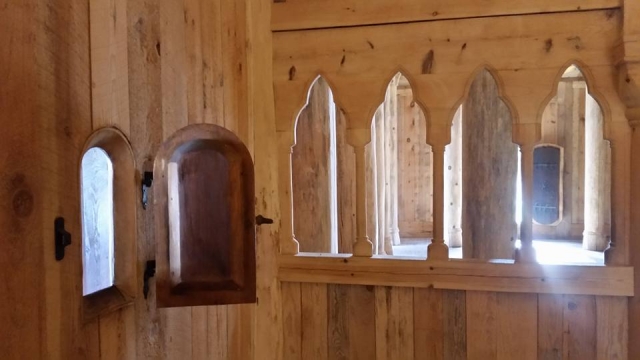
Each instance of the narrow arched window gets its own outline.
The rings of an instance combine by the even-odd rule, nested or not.
[[[98,147],[93,147],[86,151],[82,159],[81,169],[82,203],[82,229],[83,235],[82,239],[83,283],[83,295],[88,295],[108,288],[114,285],[115,268],[114,255],[114,189],[113,164],[106,151]]]
[[[89,320],[127,305],[134,300],[137,288],[135,203],[137,186],[135,167],[132,151],[125,135],[115,128],[104,128],[96,131],[89,138],[84,148],[80,165],[82,236],[83,297],[82,302],[83,319]]]

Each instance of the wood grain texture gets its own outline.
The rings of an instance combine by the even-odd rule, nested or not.
[[[541,295],[538,295],[538,359],[545,360],[556,360],[563,359],[563,323],[564,303],[563,295]]]
[[[398,153],[397,157],[398,169],[398,185],[400,190],[398,194],[398,216],[400,236],[404,238],[430,238],[432,234],[432,194],[433,190],[432,171],[432,157],[431,146],[426,143],[426,121],[424,113],[413,99],[413,93],[410,87],[398,89],[398,118],[397,123]]]
[[[564,148],[565,170],[563,176],[563,205],[561,222],[553,226],[546,226],[534,223],[534,237],[566,239],[581,239],[584,226],[584,124],[580,113],[584,114],[584,101],[581,109],[579,98],[585,90],[583,79],[573,79],[564,79],[558,83],[556,96],[551,100],[545,109],[542,117],[541,130],[542,134],[541,142],[559,145]]]
[[[596,350],[597,342],[596,336],[597,332],[596,302],[594,297],[590,296],[567,296],[564,297],[563,328],[564,332],[563,359],[597,359],[597,354]]]
[[[349,297],[349,293],[350,287],[343,285],[335,285],[331,284],[327,285],[328,303],[328,330],[327,334],[328,348],[328,359],[333,360],[349,360],[350,350],[349,323],[348,322],[350,315],[348,311]]]
[[[515,206],[516,182],[512,180],[516,177],[518,169],[517,147],[512,143],[512,117],[508,108],[500,98],[498,85],[492,75],[484,69],[476,76],[469,90],[469,95],[463,105],[462,126],[462,214],[463,258],[490,259],[494,258],[511,259],[514,255],[514,241],[516,237]]]
[[[336,109],[336,144],[337,178],[340,179],[337,183],[338,216],[338,253],[352,253],[356,235],[355,225],[355,155],[353,149],[347,142],[347,121],[343,111],[340,109]]]
[[[469,291],[466,294],[467,355],[469,359],[498,359],[498,340],[499,336],[498,327],[498,297],[497,293]]]
[[[163,210],[156,213],[157,259],[157,270],[158,298],[160,306],[188,306],[251,303],[255,301],[255,258],[254,171],[250,153],[240,139],[225,128],[207,124],[194,124],[179,130],[164,142],[158,152],[154,165],[154,176],[158,181],[154,189],[154,206]],[[201,165],[207,170],[197,170]],[[213,187],[210,179],[216,179]]]
[[[444,291],[442,296],[443,322],[443,359],[458,360],[467,359],[467,319],[466,292],[454,290],[452,291]]]
[[[349,292],[348,311],[350,315],[349,319],[350,359],[361,360],[375,359],[376,353],[376,348],[375,344],[376,340],[375,311],[375,291],[373,287],[357,286],[350,286]]]
[[[497,358],[506,360],[516,358],[534,360],[538,358],[538,342],[537,335],[539,327],[537,322],[538,302],[537,294],[498,294],[498,305],[497,328],[498,333],[497,346]]]
[[[282,309],[283,335],[283,359],[302,359],[302,332],[301,287],[299,283],[291,283],[285,282],[281,284],[282,294],[282,301],[283,305]]]
[[[135,359],[136,345],[135,311],[133,307],[128,307],[109,314],[100,315],[100,359]]]
[[[296,143],[293,147],[291,156],[294,233],[300,245],[300,251],[307,252],[332,252],[332,210],[331,201],[334,191],[330,177],[331,161],[330,157],[331,137],[331,122],[335,122],[335,114],[331,114],[332,106],[332,101],[329,87],[325,80],[318,78],[309,91],[309,98],[307,106],[300,111],[295,131]]]
[[[423,358],[427,359],[440,360],[444,359],[444,354],[445,322],[453,321],[457,318],[450,313],[444,314],[445,300],[444,291],[435,289],[422,289],[414,288],[413,308],[414,336],[414,352],[415,358]],[[454,304],[448,303],[447,308]]]
[[[375,293],[376,315],[375,319],[376,327],[376,359],[413,359],[414,353],[414,325],[413,302],[413,289],[409,288],[383,287],[376,287]]]
[[[45,267],[31,264],[43,264],[45,253],[33,250],[42,247],[40,236],[47,225],[37,219],[43,215],[39,209],[33,207],[34,193],[34,178],[40,171],[39,164],[28,164],[22,159],[40,157],[40,150],[28,145],[35,139],[30,139],[41,126],[37,108],[18,94],[38,92],[38,71],[33,61],[38,50],[27,43],[30,37],[42,36],[42,32],[31,19],[32,15],[30,8],[36,6],[34,1],[13,4],[0,12],[0,39],[3,68],[10,69],[14,75],[3,83],[0,99],[0,108],[5,115],[0,122],[9,135],[0,142],[0,168],[3,174],[0,184],[0,194],[2,198],[12,200],[0,202],[0,223],[3,228],[10,229],[5,236],[6,245],[0,259],[3,269],[15,269],[15,275],[5,270],[0,274],[4,290],[0,294],[0,301],[8,305],[0,307],[0,317],[4,324],[15,324],[0,327],[0,335],[5,341],[0,345],[1,351],[11,357],[25,356],[37,358],[46,353],[45,333],[40,330],[46,316],[46,309],[38,304],[44,296],[44,286],[46,280],[42,275]],[[48,101],[55,101],[55,97],[50,95]],[[28,206],[15,206],[23,203]],[[32,341],[23,341],[30,337]],[[33,286],[24,287],[27,283]]]
[[[436,261],[426,262],[420,258],[390,258],[386,256],[378,256],[371,258],[361,258],[343,254],[329,254],[301,253],[296,256],[280,256],[278,278],[283,281],[302,282],[415,287],[422,288],[433,287],[442,289],[505,292],[592,295],[633,296],[633,269],[629,267],[601,267],[500,263],[462,260]]]
[[[378,0],[363,2],[357,0],[341,1],[335,0],[329,1],[313,0],[309,1],[293,0],[286,1],[274,1],[272,27],[273,31],[377,24],[439,20],[472,17],[485,17],[490,16],[569,11],[620,7],[622,2],[618,0],[597,0],[581,1],[573,0],[560,3],[550,2],[546,0],[509,2],[504,0],[497,0],[481,5],[475,2],[466,0],[457,0],[444,3],[427,3],[416,0],[402,0],[392,6],[383,0]]]
[[[629,324],[627,299],[610,297],[597,297],[596,299],[597,349],[597,359],[610,359],[612,360],[629,358],[627,346],[625,346],[629,341],[629,335],[628,328]]]
[[[327,298],[327,284],[300,284],[301,300],[301,325],[302,359],[312,359],[325,360],[328,358],[327,351],[327,329],[328,325]]]

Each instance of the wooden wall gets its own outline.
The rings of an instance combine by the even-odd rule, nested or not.
[[[426,143],[427,135],[427,127],[424,113],[418,104],[414,102],[412,89],[406,84],[400,84],[398,91],[398,210],[400,237],[405,238],[431,238],[433,226],[432,209],[433,186],[431,165],[432,161],[431,146]]]
[[[300,283],[283,283],[284,359],[290,360],[301,359],[361,359],[366,360],[381,359],[505,359],[574,359],[578,360],[601,359],[627,359],[627,311],[626,298],[600,296],[562,295],[446,290],[422,288]]]
[[[585,101],[586,85],[583,80],[562,80],[558,85],[558,93],[549,103],[542,116],[542,132],[541,143],[554,144],[564,147],[563,196],[562,221],[554,226],[534,225],[534,236],[541,238],[581,239],[584,227],[585,140]]]

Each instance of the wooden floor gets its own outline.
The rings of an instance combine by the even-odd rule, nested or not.
[[[534,240],[534,247],[537,252],[537,259],[539,263],[544,264],[590,265],[604,265],[604,253],[600,252],[584,250],[580,242],[572,240]],[[402,240],[402,244],[393,247],[395,256],[426,257],[427,247],[431,239],[423,238],[406,238]],[[449,258],[462,258],[462,248],[449,248]]]

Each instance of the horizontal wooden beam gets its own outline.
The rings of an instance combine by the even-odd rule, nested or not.
[[[621,7],[621,0],[567,0],[561,1],[539,0],[494,0],[488,1],[466,0],[433,1],[415,0],[308,0],[304,1],[297,0],[275,1],[272,7],[272,31],[280,31],[366,25],[397,23],[496,16],[562,12],[581,10],[608,9]]]
[[[344,254],[321,254],[301,253],[295,256],[283,255],[279,256],[279,281],[290,282],[394,286],[409,287],[502,292],[615,296],[633,296],[633,267],[578,266],[523,264],[516,264],[500,262],[483,262],[468,260],[431,261],[415,258],[394,258],[379,256],[371,258],[359,258]]]

